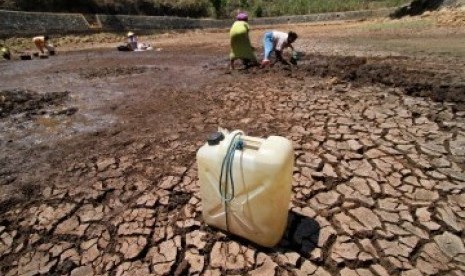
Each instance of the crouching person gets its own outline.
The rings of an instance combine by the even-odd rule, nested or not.
[[[11,58],[11,54],[9,48],[5,46],[1,45],[0,46],[0,53],[3,59],[8,60],[12,59]]]
[[[134,51],[138,49],[138,43],[136,35],[132,32],[128,32],[127,36],[128,38],[128,42],[127,46],[129,50]]]
[[[39,50],[40,54],[45,54],[45,48],[50,56],[55,54],[55,50],[54,46],[50,43],[50,40],[48,35],[43,35],[45,36],[37,36],[33,38],[33,42],[38,50]]]
[[[290,65],[291,63],[283,58],[283,49],[290,47],[294,52],[294,46],[291,44],[297,40],[298,36],[295,32],[290,32],[286,33],[278,31],[270,31],[265,34],[263,44],[264,42],[264,58],[261,65],[264,67],[269,66],[271,63],[270,59],[273,52],[274,52],[276,56],[276,60],[282,62],[283,64]]]

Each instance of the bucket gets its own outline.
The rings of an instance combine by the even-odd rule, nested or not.
[[[303,54],[305,53],[297,51],[293,51],[290,61],[292,64],[297,65],[298,61],[302,59],[301,58],[305,55]]]
[[[22,54],[21,56],[20,54],[20,59],[23,60],[32,60],[32,56],[29,54]]]
[[[118,47],[117,45],[117,50],[120,51],[126,51],[124,52],[128,51],[131,51],[131,49],[126,45],[119,45]]]
[[[230,133],[223,131],[212,134],[209,138],[207,143],[201,147],[197,153],[197,159],[203,219],[209,225],[216,227],[247,239],[259,245],[266,247],[273,247],[280,241],[287,225],[288,210],[291,197],[292,174],[294,163],[294,155],[291,141],[283,137],[271,136],[266,139],[248,136],[241,131],[234,131]]]

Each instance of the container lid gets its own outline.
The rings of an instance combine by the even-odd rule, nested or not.
[[[209,135],[207,139],[208,145],[212,146],[217,145],[225,138],[224,134],[221,132],[214,132]]]

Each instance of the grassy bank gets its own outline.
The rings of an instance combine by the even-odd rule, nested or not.
[[[406,0],[75,0],[71,1],[67,0],[0,0],[0,9],[4,9],[28,11],[67,12],[92,13],[119,14],[160,15],[171,15],[195,17],[206,17],[210,16],[222,18],[229,18],[235,15],[238,10],[245,10],[255,17],[289,15],[294,15],[329,12],[371,9],[399,6],[410,1]]]
[[[372,9],[391,7],[395,7],[410,2],[405,0],[287,0],[266,0],[244,1],[237,1],[231,0],[225,7],[226,14],[232,15],[238,9],[245,9],[255,16],[270,16],[293,15],[297,15],[317,13],[348,11]]]

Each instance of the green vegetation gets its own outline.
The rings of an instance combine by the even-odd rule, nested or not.
[[[0,9],[5,9],[31,11],[68,12],[93,13],[120,14],[161,15],[171,15],[195,17],[201,17],[212,16],[220,18],[230,18],[234,16],[238,10],[246,10],[253,16],[259,17],[266,16],[294,15],[329,12],[357,10],[399,6],[410,1],[407,0],[71,0],[0,0]]]
[[[332,12],[349,11],[369,9],[374,9],[399,6],[411,2],[407,0],[213,0],[211,1],[223,3],[220,10],[216,9],[215,10],[220,17],[231,16],[238,10],[246,10],[253,15],[257,17],[268,16],[295,15],[318,13]]]
[[[289,5],[283,5],[283,2],[280,2],[272,11],[273,14],[278,14],[280,10],[285,14],[296,14],[319,13],[329,12],[346,11],[360,10],[367,9],[375,9],[389,7],[393,7],[398,6],[405,3],[405,0],[379,0],[375,1],[359,0],[347,0],[343,1],[335,0],[322,0],[316,1],[294,0],[295,1],[290,1]]]

